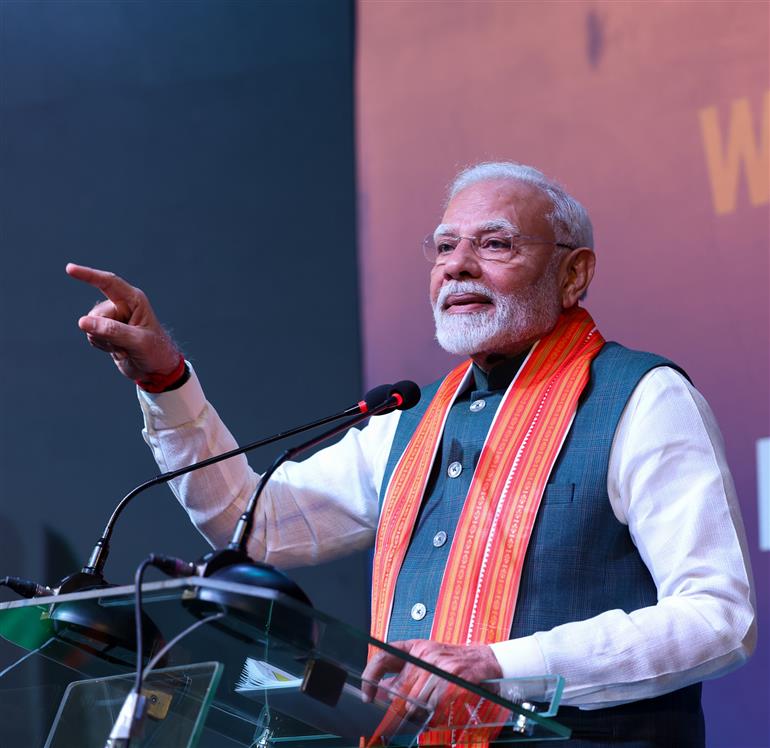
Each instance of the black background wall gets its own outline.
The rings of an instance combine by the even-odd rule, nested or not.
[[[99,295],[64,276],[67,260],[113,270],[144,289],[197,368],[208,395],[239,441],[245,442],[346,406],[357,398],[361,388],[355,238],[352,74],[354,4],[346,1],[75,1],[63,2],[0,2],[0,321],[0,574],[19,574],[51,583],[82,565],[115,503],[135,484],[155,474],[155,465],[139,434],[141,422],[133,389],[103,353],[90,349],[75,323]],[[166,487],[141,496],[120,520],[106,574],[112,582],[127,582],[137,562],[151,550],[195,557],[207,548]],[[358,626],[367,625],[367,558],[359,556],[321,568],[295,572],[318,606]],[[252,465],[265,466],[278,449],[253,456]]]

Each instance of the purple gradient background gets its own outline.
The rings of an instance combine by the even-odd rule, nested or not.
[[[363,2],[358,7],[357,112],[364,372],[367,385],[410,377],[426,383],[446,372],[454,360],[435,345],[427,297],[428,266],[419,252],[419,242],[438,222],[445,187],[459,167],[484,159],[511,159],[531,163],[559,180],[588,207],[595,225],[598,268],[586,305],[607,338],[671,357],[685,368],[712,405],[723,430],[747,528],[757,588],[760,628],[769,611],[770,554],[758,550],[755,442],[770,433],[770,312],[768,301],[770,223],[767,204],[752,205],[742,176],[734,213],[715,214],[698,115],[700,108],[716,106],[724,134],[732,100],[749,98],[758,141],[763,98],[770,87],[769,61],[770,5],[763,2],[643,3]],[[770,653],[761,627],[757,653],[746,667],[704,688],[710,746],[770,746]]]

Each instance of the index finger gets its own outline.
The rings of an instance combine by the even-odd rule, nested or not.
[[[66,265],[65,270],[70,277],[86,283],[99,289],[112,303],[128,302],[134,296],[134,288],[125,280],[111,272],[80,265],[71,262]]]

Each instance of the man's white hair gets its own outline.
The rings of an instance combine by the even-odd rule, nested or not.
[[[566,192],[561,185],[545,176],[542,172],[533,167],[515,162],[484,162],[465,168],[456,176],[449,189],[448,200],[464,189],[475,183],[502,179],[530,184],[542,191],[552,203],[552,209],[546,216],[553,230],[556,242],[574,247],[587,247],[593,249],[593,227],[588,213],[582,204]]]

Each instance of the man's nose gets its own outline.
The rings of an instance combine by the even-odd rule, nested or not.
[[[481,274],[481,265],[480,260],[475,250],[472,240],[466,237],[462,237],[449,255],[444,265],[444,272],[446,276],[454,278],[463,277],[479,277]]]

